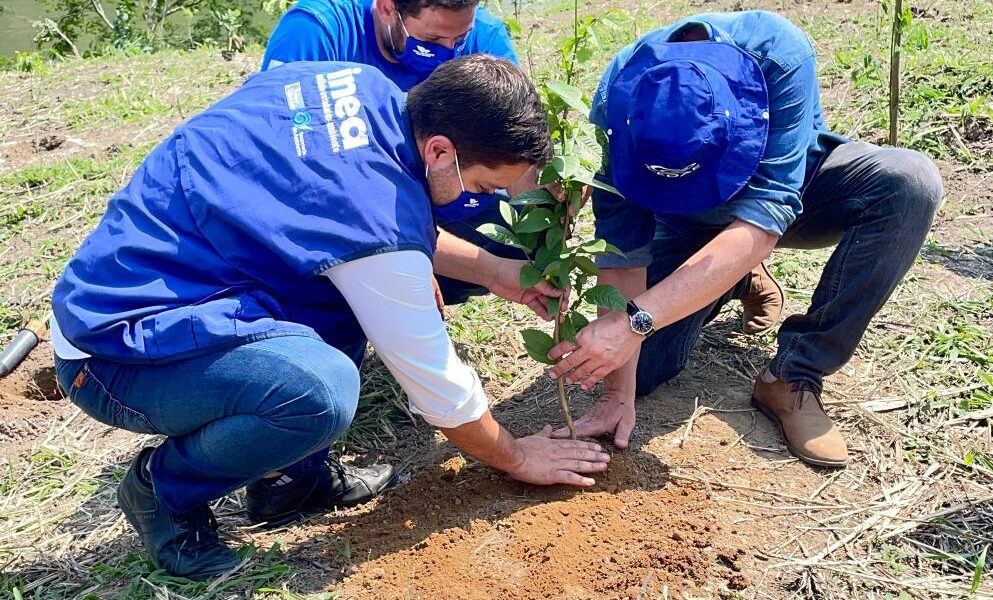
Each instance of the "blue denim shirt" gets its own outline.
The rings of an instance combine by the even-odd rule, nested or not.
[[[590,118],[595,125],[605,128],[607,93],[613,79],[638,47],[647,40],[677,41],[688,27],[703,26],[714,41],[732,41],[756,59],[765,77],[770,100],[770,126],[765,155],[746,187],[724,204],[704,212],[687,215],[655,214],[609,193],[596,191],[593,200],[598,236],[626,251],[627,258],[607,256],[598,261],[602,267],[639,267],[650,263],[650,245],[654,236],[656,219],[675,229],[726,226],[738,218],[780,237],[802,211],[801,193],[832,149],[848,140],[828,131],[822,116],[813,48],[805,33],[781,16],[766,11],[749,11],[732,13],[706,13],[688,17],[668,27],[653,31],[620,51],[603,74],[594,98]],[[609,164],[604,170],[609,180]]]

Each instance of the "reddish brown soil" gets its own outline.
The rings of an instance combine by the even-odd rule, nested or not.
[[[43,341],[13,373],[0,380],[0,456],[11,457],[21,454],[42,438],[55,420],[71,410],[71,405],[64,398],[56,383],[51,346]]]
[[[609,471],[592,491],[540,490],[496,476],[486,469],[464,469],[459,458],[420,474],[398,494],[389,496],[378,508],[341,531],[357,551],[372,548],[383,554],[366,563],[344,583],[341,598],[447,598],[467,600],[490,598],[523,599],[546,598],[594,599],[659,597],[666,587],[675,598],[680,591],[703,591],[708,584],[735,589],[745,588],[749,579],[739,571],[750,561],[749,551],[730,530],[723,511],[707,499],[706,493],[669,481],[666,466],[651,453],[636,451],[616,455]]]

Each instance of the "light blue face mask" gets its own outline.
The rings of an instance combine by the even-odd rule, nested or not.
[[[440,206],[432,204],[432,209],[436,222],[440,224],[471,220],[483,214],[506,196],[496,193],[469,192],[465,188],[462,178],[456,150],[455,157],[455,164],[462,191],[456,199],[446,205]],[[425,166],[425,177],[427,178],[429,167]]]
[[[409,34],[399,13],[397,13],[401,28],[407,39],[403,51],[398,52],[393,42],[392,27],[387,25],[389,39],[393,55],[401,64],[414,72],[427,75],[431,73],[440,65],[461,55],[465,48],[468,38],[468,34],[457,44],[452,48],[418,39]]]

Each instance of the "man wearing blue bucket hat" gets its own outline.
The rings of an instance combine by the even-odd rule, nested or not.
[[[130,431],[165,436],[161,442],[138,453],[118,488],[117,500],[157,566],[174,574],[202,580],[236,567],[241,559],[219,540],[209,503],[243,486],[250,520],[281,525],[309,512],[361,503],[389,485],[391,468],[354,469],[326,462],[330,444],[347,429],[356,411],[360,384],[357,363],[368,338],[406,393],[413,411],[438,428],[461,450],[518,479],[539,484],[593,485],[587,474],[604,471],[610,458],[593,443],[550,439],[549,431],[515,439],[493,419],[477,374],[459,359],[445,330],[431,284],[436,217],[465,218],[478,203],[551,155],[545,110],[528,78],[509,61],[480,55],[449,61],[406,95],[378,71],[356,63],[300,62],[253,76],[236,91],[183,124],[149,154],[127,185],[111,198],[104,217],[68,263],[54,290],[52,332],[57,378],[73,403],[101,422]]]
[[[578,348],[566,342],[551,350],[551,358],[565,357],[550,373],[587,386],[606,380],[601,402],[577,423],[583,435],[613,434],[616,445],[626,448],[635,420],[634,399],[679,374],[702,329],[732,298],[743,301],[743,331],[753,334],[775,326],[783,306],[783,292],[762,262],[775,247],[816,248],[838,245],[826,265],[806,314],[789,316],[779,330],[777,355],[755,380],[752,404],[781,427],[789,450],[800,459],[817,466],[840,467],[849,461],[846,442],[824,410],[821,398],[823,377],[837,371],[851,358],[871,318],[881,308],[916,258],[944,192],[934,163],[918,152],[851,142],[829,131],[822,118],[813,49],[805,34],[783,18],[765,11],[701,14],[648,34],[620,52],[601,79],[590,117],[610,140],[605,175],[624,196],[594,192],[597,235],[622,248],[627,256],[601,259],[601,283],[614,283],[631,301],[626,312],[606,312],[578,336]]]

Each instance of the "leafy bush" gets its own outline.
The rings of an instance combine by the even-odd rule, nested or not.
[[[112,15],[101,2],[89,0],[40,0],[51,15],[33,24],[38,32],[34,40],[39,48],[49,49],[59,56],[104,55],[109,49],[144,52],[166,47],[190,48],[205,45],[220,47],[229,52],[241,51],[249,44],[265,41],[268,31],[258,24],[285,10],[286,2],[280,0],[116,0]]]

